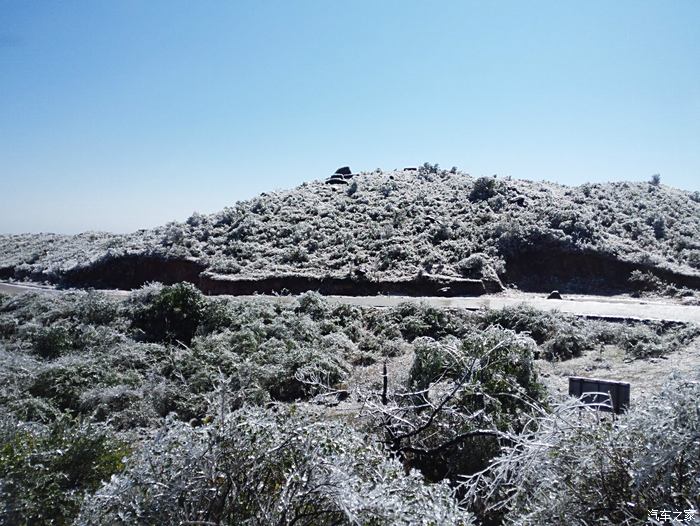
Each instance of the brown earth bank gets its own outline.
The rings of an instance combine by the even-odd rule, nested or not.
[[[309,291],[317,291],[326,295],[369,296],[383,294],[413,296],[441,296],[446,297],[475,296],[503,291],[504,287],[497,278],[472,279],[430,274],[422,274],[412,278],[371,279],[363,275],[331,276],[319,276],[289,273],[253,276],[237,275],[220,275],[209,272],[206,265],[197,261],[152,255],[130,254],[113,257],[105,257],[87,265],[74,267],[61,273],[32,275],[12,267],[0,267],[0,279],[12,280],[48,281],[57,286],[104,289],[132,290],[150,282],[172,284],[184,281],[194,284],[207,294],[222,294],[237,295],[287,293],[297,294]],[[513,255],[506,260],[506,271],[502,276],[503,282],[524,292],[548,292],[555,289],[568,294],[618,295],[637,291],[628,279],[634,271],[644,272],[670,285],[698,290],[700,286],[700,276],[621,260],[610,254],[548,246],[544,248],[533,247]]]
[[[149,282],[171,284],[185,281],[195,285],[207,294],[241,295],[286,293],[297,294],[309,291],[317,291],[326,295],[369,296],[383,294],[396,294],[410,296],[474,296],[502,291],[503,287],[498,280],[457,278],[447,276],[421,275],[412,279],[374,280],[356,276],[338,277],[325,277],[294,275],[276,275],[256,277],[219,276],[206,273],[203,265],[198,262],[150,256],[129,255],[113,258],[105,258],[87,266],[77,267],[59,275],[54,284],[64,287],[129,290],[136,289]],[[9,271],[2,274],[2,279],[23,278]]]
[[[506,258],[506,272],[502,277],[504,282],[515,285],[519,289],[526,292],[545,292],[557,289],[565,293],[606,294],[616,294],[636,291],[629,281],[632,272],[638,271],[650,274],[667,284],[692,289],[700,289],[700,275],[686,274],[662,268],[620,260],[613,255],[589,250],[576,250],[550,246],[530,248]]]

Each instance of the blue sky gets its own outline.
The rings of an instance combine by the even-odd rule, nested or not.
[[[529,1],[525,2],[297,1],[14,1],[0,0],[0,232],[109,230],[123,232],[184,219],[194,211],[209,213],[264,191],[293,187],[304,181],[322,178],[346,163],[356,171],[416,165],[425,161],[458,167],[474,175],[498,175],[575,184],[609,180],[644,180],[659,172],[663,183],[692,190],[700,189],[700,1]]]

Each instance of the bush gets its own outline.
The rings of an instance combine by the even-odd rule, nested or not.
[[[47,359],[54,359],[64,354],[71,349],[73,345],[69,328],[63,325],[56,325],[49,327],[39,327],[32,337],[33,351],[40,356]]]
[[[489,259],[484,254],[476,253],[478,254],[473,254],[459,261],[456,265],[457,271],[463,276],[469,278],[479,278],[483,276],[483,271],[488,265]]]
[[[204,308],[204,299],[202,293],[192,284],[185,282],[170,286],[145,288],[133,301],[131,315],[133,327],[142,331],[147,341],[173,343],[178,341],[187,344],[191,341],[197,330]]]
[[[119,321],[119,301],[99,291],[88,291],[86,294],[78,296],[75,308],[75,314],[82,323],[96,325],[113,325]]]
[[[559,330],[549,339],[543,345],[544,357],[549,360],[565,360],[580,356],[586,350],[590,349],[592,345],[589,337],[583,331],[572,326],[568,326],[568,330]]]
[[[493,177],[480,177],[474,181],[474,184],[469,196],[469,199],[474,202],[485,201],[497,195],[498,191],[498,181]]]
[[[526,333],[539,344],[543,343],[555,333],[557,321],[554,315],[548,312],[539,310],[524,304],[517,306],[485,311],[481,317],[481,325],[485,327],[495,325],[521,333]]]
[[[425,303],[405,302],[392,309],[389,314],[389,318],[397,325],[403,337],[410,342],[416,338],[426,336],[439,339],[449,335],[461,335],[465,329],[465,320],[460,318],[454,313],[444,309],[435,308]]]
[[[309,315],[312,319],[317,321],[325,318],[331,310],[327,299],[317,292],[307,292],[300,295],[297,300],[298,305],[297,312]]]
[[[309,415],[294,415],[294,409],[278,407],[275,412],[247,409],[220,415],[210,424],[195,428],[172,420],[128,462],[125,470],[86,502],[78,524],[93,525],[138,524],[185,524],[266,525],[270,524],[329,525],[374,524],[378,525],[421,524],[467,525],[472,523],[471,516],[459,508],[447,484],[426,485],[416,472],[405,474],[401,464],[346,424],[309,421]]]
[[[31,395],[51,401],[61,411],[77,412],[81,409],[80,398],[84,391],[96,386],[107,386],[117,384],[119,380],[119,371],[109,367],[109,360],[101,359],[90,360],[78,355],[73,355],[60,358],[44,365],[36,370],[31,381],[28,386],[28,391]]]
[[[531,399],[540,398],[544,393],[542,385],[538,383],[534,363],[535,344],[530,338],[496,327],[490,327],[482,331],[471,331],[460,340],[452,339],[454,350],[450,352],[445,352],[445,345],[428,338],[421,339],[415,342],[415,358],[409,376],[412,388],[424,389],[434,382],[444,379],[456,380],[462,377],[466,371],[473,367],[475,372],[474,380],[485,394],[510,392],[521,394]],[[517,400],[506,400],[502,403],[503,407],[513,407],[518,406]]]
[[[488,510],[484,515],[497,516],[505,512],[505,524],[580,524],[583,517],[590,524],[647,524],[649,510],[683,510],[700,508],[700,440],[700,413],[697,409],[697,401],[700,396],[700,381],[673,379],[662,392],[613,422],[573,402],[563,404],[532,422],[529,432],[521,436],[496,459],[486,471],[470,479],[466,485],[469,503],[474,507]]]
[[[557,359],[567,359],[581,355],[583,351],[591,348],[593,344],[592,340],[587,334],[584,328],[580,326],[580,322],[571,316],[555,311],[551,312],[539,310],[523,304],[512,307],[506,307],[496,310],[487,310],[481,314],[481,326],[488,326],[495,325],[529,335],[543,348],[545,358],[552,360]]]
[[[660,291],[664,285],[662,280],[650,272],[646,271],[634,270],[630,274],[628,281],[633,290],[651,292]]]
[[[545,393],[544,387],[538,382],[534,364],[535,343],[531,339],[500,328],[492,327],[483,331],[472,331],[461,340],[450,338],[437,342],[430,338],[418,338],[414,344],[415,358],[409,374],[409,388],[415,395],[399,397],[398,406],[391,414],[402,411],[402,419],[392,422],[390,436],[410,436],[410,447],[398,444],[396,448],[407,453],[406,462],[418,468],[431,480],[451,479],[483,469],[488,461],[499,452],[498,430],[521,430],[532,403],[542,403]],[[473,432],[477,432],[476,436],[468,436]]]
[[[61,418],[47,428],[25,426],[14,421],[5,414],[0,425],[0,524],[45,524],[66,525],[71,524],[79,509],[84,496],[96,490],[102,482],[123,468],[122,459],[128,452],[124,444],[114,439],[106,427]]]
[[[662,337],[653,330],[646,326],[642,325],[627,327],[621,331],[618,342],[623,350],[635,358],[644,358],[662,355],[667,353],[667,347],[664,343]]]

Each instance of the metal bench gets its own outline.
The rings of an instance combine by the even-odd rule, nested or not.
[[[569,395],[579,397],[587,406],[592,406],[599,410],[619,414],[623,412],[629,407],[630,401],[630,384],[625,382],[586,378],[582,377],[569,377]]]

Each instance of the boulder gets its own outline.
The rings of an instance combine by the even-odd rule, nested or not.
[[[351,169],[347,166],[346,166],[338,168],[335,172],[335,174],[344,175],[351,175],[352,173]]]
[[[547,299],[556,299],[560,300],[563,298],[558,290],[553,290],[547,297]]]

